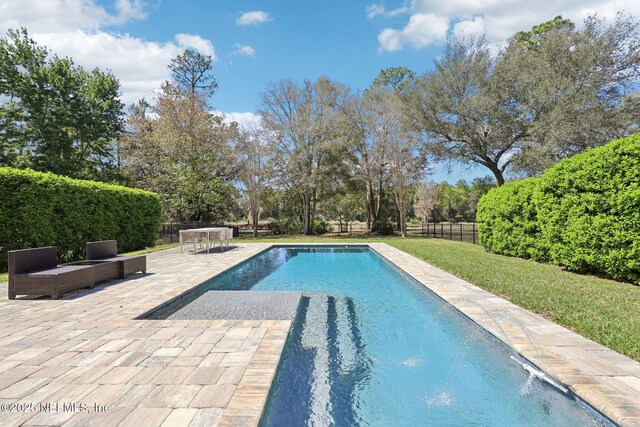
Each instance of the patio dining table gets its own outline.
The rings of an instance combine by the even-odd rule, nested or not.
[[[205,249],[208,253],[213,246],[210,246],[212,241],[218,240],[223,241],[226,237],[224,234],[228,228],[225,227],[212,227],[208,228],[202,228],[179,230],[179,240],[180,248],[182,248],[183,242],[183,233],[192,233],[201,234],[204,238],[205,245]]]

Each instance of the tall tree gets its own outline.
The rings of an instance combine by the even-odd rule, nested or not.
[[[418,79],[410,98],[415,129],[426,133],[428,150],[438,159],[479,164],[489,169],[500,186],[504,181],[506,172],[513,169],[533,174],[563,157],[632,131],[638,122],[633,100],[627,96],[639,74],[640,58],[640,44],[633,19],[619,16],[615,24],[607,27],[603,20],[588,17],[583,28],[577,29],[560,19],[537,27],[527,35],[520,34],[510,40],[506,48],[494,55],[484,37],[469,37],[451,40],[434,70]]]
[[[188,49],[170,61],[169,69],[172,71],[172,81],[180,87],[184,91],[190,93],[193,97],[197,92],[208,98],[213,95],[218,86],[216,79],[210,74],[212,67],[212,56],[204,55],[192,49]]]
[[[117,152],[114,143],[122,128],[123,122],[123,106],[119,99],[119,81],[110,73],[105,73],[97,69],[89,72],[75,65],[70,58],[50,57],[48,50],[39,46],[29,37],[26,28],[17,31],[9,30],[6,37],[0,39],[0,95],[7,98],[0,106],[0,161],[5,165],[31,168],[79,178],[113,181],[117,176]]]
[[[360,183],[363,188],[366,211],[366,230],[370,232],[380,217],[385,199],[387,187],[387,181],[386,154],[385,147],[379,145],[377,140],[372,137],[372,129],[366,105],[365,97],[359,94],[354,94],[342,109],[342,113],[347,123],[345,135],[348,135],[353,155],[348,157],[351,162],[351,169],[353,173],[353,178]]]
[[[258,228],[266,186],[270,177],[268,169],[268,143],[265,137],[264,132],[259,126],[254,126],[241,130],[235,149],[238,160],[237,178],[241,185],[241,190],[246,198],[252,223],[254,237],[258,236]]]
[[[375,142],[386,154],[387,183],[393,196],[396,205],[399,228],[402,237],[406,237],[406,215],[411,206],[411,194],[410,187],[422,179],[426,171],[426,163],[424,157],[418,154],[418,136],[409,130],[408,122],[402,102],[398,94],[393,88],[381,86],[375,86],[367,91],[367,107],[371,137]]]
[[[231,217],[237,193],[231,182],[237,164],[232,151],[233,142],[238,138],[237,124],[226,125],[219,116],[212,115],[207,101],[209,90],[195,86],[186,86],[180,81],[165,81],[151,104],[143,100],[130,108],[126,137],[122,139],[123,153],[123,166],[133,185],[157,192],[163,197],[164,215],[167,219],[223,222]]]
[[[300,202],[304,234],[311,234],[319,197],[325,189],[330,187],[335,176],[345,165],[341,159],[344,154],[343,146],[345,139],[339,123],[341,119],[340,107],[348,98],[348,90],[344,85],[333,82],[324,76],[314,82],[306,80],[300,85],[287,79],[271,85],[262,96],[260,112],[263,125],[272,137],[270,143],[272,148],[274,169],[278,171],[277,178],[279,183],[296,194]]]

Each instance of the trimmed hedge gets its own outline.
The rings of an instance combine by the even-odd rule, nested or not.
[[[640,133],[566,159],[547,171],[539,178],[510,183],[492,190],[479,201],[478,218],[481,243],[489,251],[550,262],[578,272],[604,274],[613,278],[640,283]]]
[[[536,240],[539,236],[539,229],[536,210],[532,202],[533,195],[539,184],[539,178],[531,178],[507,183],[500,187],[492,189],[479,200],[477,210],[478,229],[481,244],[488,250],[495,253],[525,258],[543,258],[536,247]]]
[[[58,245],[58,255],[61,262],[84,258],[86,241],[117,239],[119,251],[130,251],[152,246],[155,242],[161,222],[160,200],[156,194],[146,191],[97,182],[72,179],[52,174],[2,167],[0,173],[0,271],[7,271],[7,250]]]

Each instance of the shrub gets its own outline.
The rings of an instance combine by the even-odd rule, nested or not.
[[[372,231],[377,233],[381,235],[393,235],[395,230],[394,225],[387,219],[377,219],[372,225]]]
[[[549,248],[550,261],[575,271],[603,273],[613,278],[640,282],[640,135],[636,134],[569,158],[559,163],[544,174],[535,202],[538,208],[538,216],[541,233],[540,244]]]
[[[0,252],[0,269],[7,270],[7,250],[47,246],[58,246],[60,262],[83,258],[87,241],[114,239],[118,241],[118,250],[130,251],[154,245],[161,222],[160,203],[158,195],[146,191],[90,181],[76,180],[52,174],[4,167],[0,169]]]
[[[489,251],[554,263],[574,271],[605,274],[610,277],[640,283],[640,134],[636,134],[561,161],[538,178],[508,183],[487,193],[479,202],[478,219],[481,244]]]
[[[273,235],[290,235],[301,234],[303,231],[303,225],[299,218],[292,219],[283,218],[281,219],[276,219],[269,222],[268,228]],[[312,234],[324,234],[332,230],[331,226],[326,220],[318,219],[313,221],[311,229]]]
[[[331,231],[332,231],[332,227],[326,220],[322,219],[317,219],[313,221],[312,229],[312,233],[316,235],[323,234],[325,234]]]
[[[519,181],[509,182],[500,187],[493,188],[479,200],[477,211],[477,219],[480,241],[483,246],[489,251],[501,254],[526,258],[542,258],[536,240],[539,236],[539,228],[537,222],[537,213],[532,201],[533,195],[539,184],[540,178],[531,178]]]
[[[290,219],[285,218],[281,219],[277,219],[273,220],[268,223],[268,229],[272,234],[277,235],[289,235],[298,234],[302,233],[303,229],[302,222],[298,219]]]

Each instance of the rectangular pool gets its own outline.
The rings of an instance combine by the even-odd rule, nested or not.
[[[396,268],[367,247],[276,247],[218,276],[179,299],[158,310],[154,317],[170,318],[178,312],[188,312],[190,303],[210,290],[301,291],[303,296],[261,421],[262,426],[305,425],[408,425],[461,425],[576,426],[611,425],[608,421],[582,402],[529,374],[514,358],[515,354],[500,342],[419,283]]]

